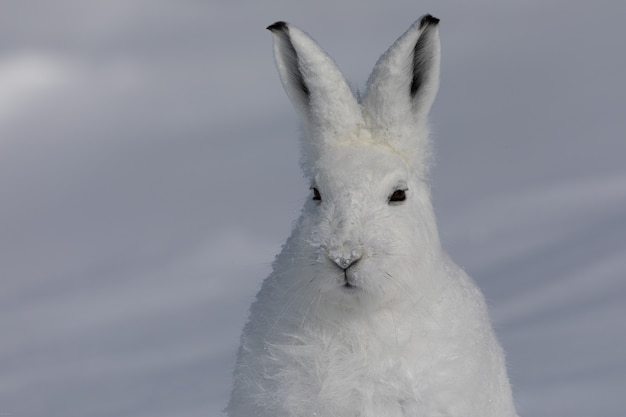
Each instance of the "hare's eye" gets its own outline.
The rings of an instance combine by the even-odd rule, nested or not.
[[[398,189],[393,192],[389,197],[389,203],[396,203],[405,201],[406,197],[406,190]]]
[[[313,193],[313,200],[316,201],[321,201],[321,195],[319,191],[316,187],[312,187]]]

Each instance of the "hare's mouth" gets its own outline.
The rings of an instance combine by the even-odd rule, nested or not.
[[[348,290],[355,290],[359,288],[356,285],[352,284],[348,281],[346,280],[342,286],[343,289]]]
[[[348,291],[354,291],[360,289],[358,288],[360,287],[355,284],[355,278],[347,268],[343,273],[343,281],[339,283],[341,284],[341,288]]]

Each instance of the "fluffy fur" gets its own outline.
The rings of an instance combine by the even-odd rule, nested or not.
[[[429,155],[427,116],[438,88],[439,60],[438,18],[426,15],[412,25],[377,62],[362,98],[356,98],[333,62],[308,35],[282,21],[269,27],[274,36],[277,66],[285,89],[304,120],[303,167],[313,190],[291,235],[276,260],[253,305],[242,336],[227,413],[233,417],[293,417],[297,416],[342,417],[516,417],[502,351],[492,330],[481,293],[466,274],[442,253],[427,178]]]

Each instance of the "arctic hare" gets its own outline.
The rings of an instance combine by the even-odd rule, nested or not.
[[[234,387],[226,412],[233,417],[285,417],[290,416],[349,417],[516,417],[502,351],[492,331],[483,297],[469,277],[447,257],[441,248],[427,180],[430,156],[427,117],[438,87],[440,52],[437,18],[426,14],[413,24],[376,63],[362,96],[354,95],[336,65],[309,36],[288,23],[278,22],[268,27],[274,37],[276,63],[287,94],[303,118],[305,129],[302,162],[304,173],[311,185],[311,196],[305,204],[302,214],[252,305],[249,320],[243,331],[234,377]]]

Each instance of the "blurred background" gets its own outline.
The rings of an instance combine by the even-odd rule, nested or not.
[[[362,87],[377,58],[418,17],[427,12],[441,18],[442,84],[432,115],[437,164],[432,175],[435,205],[444,247],[476,280],[485,293],[507,356],[520,416],[619,417],[626,415],[626,66],[626,2],[569,0],[531,1],[372,1],[319,0],[315,2],[262,1],[136,0],[83,1],[4,0],[0,11],[0,414],[21,417],[125,416],[176,417],[219,416],[227,401],[238,338],[250,304],[309,192],[298,168],[298,120],[280,84],[273,62],[271,36],[264,28],[277,20],[288,20],[308,32],[328,51],[355,87]]]

